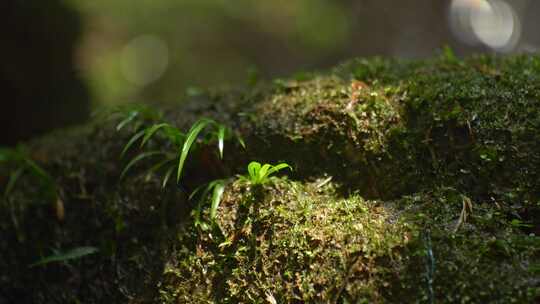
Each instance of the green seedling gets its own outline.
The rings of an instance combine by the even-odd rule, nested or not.
[[[54,254],[43,258],[34,263],[29,265],[29,267],[33,267],[45,265],[50,263],[61,262],[65,262],[69,260],[73,260],[82,258],[82,257],[97,253],[98,249],[94,247],[78,247],[73,249],[66,252],[62,252],[55,250]]]
[[[8,148],[0,148],[0,165],[5,166],[11,169],[9,175],[7,183],[4,190],[4,198],[7,198],[15,188],[20,178],[25,174],[29,174],[37,178],[44,190],[44,195],[52,200],[57,197],[57,190],[53,178],[27,155],[22,147],[18,147],[14,149]]]
[[[11,211],[11,219],[17,234],[17,238],[21,243],[25,239],[23,231],[20,228],[19,220],[14,211],[17,203],[11,200],[10,196],[17,186],[20,179],[26,175],[33,177],[32,182],[36,184],[40,192],[40,196],[47,203],[55,204],[56,213],[58,220],[63,220],[64,216],[64,206],[62,200],[59,199],[57,186],[53,178],[27,155],[22,146],[13,149],[9,148],[0,148],[0,168],[6,168],[8,173],[7,182],[3,191],[3,198],[2,200]]]
[[[126,166],[121,175],[121,179],[136,164],[147,158],[157,158],[159,155],[159,160],[149,170],[150,173],[162,170],[165,172],[162,184],[162,188],[166,186],[172,174],[176,173],[177,184],[179,183],[189,154],[198,144],[209,145],[217,141],[217,148],[220,158],[223,158],[224,142],[232,137],[233,132],[225,126],[213,120],[206,118],[202,118],[195,122],[187,133],[185,134],[175,127],[166,123],[155,124],[136,132],[129,140],[122,150],[121,158],[139,141],[139,148],[143,149],[152,138],[159,137],[163,138],[171,151],[152,150],[150,151],[145,151],[134,157]],[[243,140],[236,134],[235,136],[241,146],[245,146]],[[204,132],[206,136],[202,136]]]
[[[524,222],[518,219],[514,219],[510,221],[511,226],[512,226],[516,228],[529,228],[534,227],[534,225],[527,223]]]
[[[107,119],[113,119],[119,121],[116,126],[116,130],[119,131],[132,124],[132,130],[138,131],[146,122],[158,121],[162,119],[163,115],[162,113],[147,105],[143,104],[127,104],[113,107],[113,108],[103,110],[95,112],[93,116],[104,117]]]
[[[156,163],[146,171],[148,174],[155,173],[162,170],[164,173],[162,183],[163,188],[167,185],[174,170],[178,158],[176,153],[174,151],[174,147],[180,146],[184,141],[185,135],[176,128],[166,123],[159,123],[136,132],[129,140],[124,147],[121,153],[121,157],[124,157],[129,150],[137,143],[139,142],[139,149],[144,149],[150,140],[156,136],[162,137],[172,146],[171,151],[152,150],[148,151],[143,151],[131,159],[124,168],[119,179],[123,179],[131,168],[142,161],[151,158],[157,159]]]
[[[270,181],[271,175],[280,171],[287,168],[292,170],[291,166],[285,163],[281,163],[276,165],[267,164],[261,165],[259,162],[253,161],[248,165],[248,176],[240,176],[240,179],[247,181],[254,185],[258,185],[266,183]]]
[[[210,200],[210,216],[211,224],[215,224],[215,220],[217,216],[217,212],[227,183],[227,181],[222,179],[218,179],[220,180],[215,180],[205,185],[199,187],[194,190],[189,197],[190,201],[191,200],[200,193],[199,200],[196,209],[192,213],[194,220],[195,226],[200,228],[204,231],[209,230],[209,225],[202,220],[201,218],[203,206]]]

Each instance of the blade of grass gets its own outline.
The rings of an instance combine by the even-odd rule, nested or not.
[[[267,178],[269,174],[267,174],[269,169],[271,168],[271,165],[269,164],[264,164],[260,169],[258,173],[258,177],[259,181],[263,181]]]
[[[248,168],[248,172],[252,180],[252,181],[256,181],[258,177],[258,173],[261,167],[261,164],[257,162],[253,161],[249,163]]]
[[[199,186],[195,189],[194,189],[190,195],[189,194],[188,200],[192,200],[196,195],[198,193],[205,187],[208,186],[203,184],[204,185]]]
[[[1,148],[0,151],[0,162],[6,162],[15,159],[15,154],[11,149],[7,148]]]
[[[203,118],[197,121],[191,128],[188,133],[181,150],[180,155],[178,166],[177,175],[177,183],[179,183],[185,161],[190,150],[194,142],[201,131],[208,125],[214,123],[212,120]]]
[[[150,127],[145,130],[145,135],[140,145],[141,148],[145,145],[152,136],[160,129],[167,127],[171,126],[170,125],[166,123],[162,123],[160,124],[154,125]]]
[[[164,177],[162,184],[162,188],[165,188],[173,172],[176,167],[175,166],[171,166],[167,171]]]
[[[171,126],[169,126],[164,128],[165,133],[174,146],[179,146],[183,141],[185,137],[185,135],[176,128]]]
[[[131,111],[130,111],[127,117],[123,120],[116,126],[116,130],[119,131],[129,123],[135,119],[139,114],[139,111],[133,110]]]
[[[10,175],[9,180],[6,187],[4,194],[4,197],[6,197],[10,194],[14,187],[17,181],[20,177],[26,168],[25,167],[21,167],[11,174]]]
[[[134,143],[138,140],[145,134],[145,130],[143,130],[136,133],[136,134],[131,137],[131,138],[125,146],[122,151],[120,157],[123,158],[125,154]]]
[[[140,120],[141,121],[136,121],[134,125],[133,130],[138,130],[144,125],[144,121]]]
[[[241,146],[244,150],[246,149],[246,145],[244,140],[240,134],[238,133],[236,133],[236,138],[238,142],[239,142]]]
[[[163,160],[157,163],[157,164],[153,166],[149,169],[146,171],[149,173],[155,172],[160,169],[165,165],[170,162],[174,161],[176,159],[169,158],[167,158]]]
[[[214,221],[216,217],[217,213],[217,210],[221,201],[224,191],[225,186],[224,182],[220,180],[221,181],[216,181],[213,187],[212,202],[210,212],[210,217],[212,221]]]
[[[33,267],[43,265],[54,262],[62,262],[68,260],[77,259],[88,255],[97,253],[98,249],[94,247],[78,247],[64,253],[58,253],[44,258],[34,263],[29,265],[29,267]]]
[[[281,163],[273,167],[268,170],[267,174],[270,175],[283,169],[288,168],[292,171],[294,169],[291,166],[285,163]]]
[[[46,172],[38,165],[32,160],[28,158],[24,159],[30,169],[32,173],[40,177],[41,179],[49,184],[54,184],[52,177]]]
[[[203,187],[203,191],[201,195],[197,204],[197,207],[193,213],[194,219],[194,221],[196,225],[200,225],[202,227],[205,227],[203,223],[202,223],[200,219],[202,211],[202,206],[208,196],[208,194],[210,191],[212,186],[211,185],[212,183],[209,184]],[[204,228],[202,229],[205,230]]]
[[[217,132],[218,140],[218,146],[220,157],[220,159],[223,159],[223,154],[225,137],[226,133],[226,128],[225,126],[220,124],[219,126],[218,124],[218,134]]]
[[[149,151],[151,152],[147,152],[140,154],[132,159],[126,166],[122,172],[120,178],[121,181],[132,166],[133,167],[136,163],[137,163],[142,160],[149,157],[157,155],[162,155],[166,153],[159,151]]]

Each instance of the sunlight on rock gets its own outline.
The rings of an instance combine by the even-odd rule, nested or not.
[[[507,2],[500,0],[453,0],[450,6],[449,17],[450,25],[453,32],[460,40],[468,44],[473,45],[482,44],[490,48],[500,52],[505,52],[512,51],[519,41],[521,34],[521,26],[519,18],[514,10]]]
[[[158,37],[153,35],[141,35],[130,41],[123,49],[121,57],[121,70],[124,77],[130,82],[136,85],[141,86],[147,85],[159,79],[166,70],[169,62],[168,53],[168,48],[164,41]]]

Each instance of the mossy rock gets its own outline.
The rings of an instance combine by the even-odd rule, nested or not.
[[[133,134],[133,129],[116,130],[117,121],[99,119],[76,130],[58,132],[27,144],[27,154],[50,175],[58,192],[54,201],[42,195],[39,178],[24,174],[11,192],[3,198],[0,213],[1,249],[1,302],[73,302],[96,303],[107,301],[142,303],[307,303],[439,302],[450,303],[535,303],[540,296],[540,175],[540,57],[533,55],[501,58],[482,56],[459,60],[447,52],[439,58],[424,61],[354,60],[330,71],[261,84],[245,90],[213,90],[189,97],[181,104],[158,106],[164,112],[160,119],[187,130],[196,119],[207,116],[227,125],[246,140],[246,150],[232,141],[226,142],[224,160],[213,146],[202,144],[192,150],[179,187],[171,183],[161,190],[161,176],[141,170],[153,166],[152,161],[143,162],[120,181],[121,172],[136,149],[130,150],[125,159],[118,158],[124,145]],[[208,229],[196,226],[190,212],[198,204],[187,197],[194,189],[218,177],[228,181],[214,222],[206,210],[202,215]],[[288,178],[273,178],[263,186],[236,179],[250,160],[272,163],[285,161],[295,168]],[[99,253],[72,260],[33,267],[28,266],[56,250],[64,251],[83,246],[96,247]],[[157,136],[148,142],[148,150],[178,151],[167,139]],[[2,185],[16,165],[8,163],[3,169]],[[140,120],[144,126],[162,121]]]

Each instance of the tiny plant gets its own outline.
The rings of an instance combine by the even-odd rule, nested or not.
[[[28,267],[32,267],[44,265],[51,263],[65,262],[69,260],[81,259],[82,257],[97,253],[98,249],[94,247],[77,247],[65,252],[61,252],[57,250],[54,251],[54,254],[43,258],[32,264]]]
[[[233,132],[225,126],[211,119],[205,118],[201,118],[192,125],[189,131],[185,134],[175,127],[167,123],[163,123],[155,124],[136,132],[129,140],[124,147],[121,156],[123,156],[139,141],[139,148],[143,149],[151,139],[159,134],[164,138],[171,148],[170,151],[155,150],[145,151],[132,158],[126,166],[121,174],[121,178],[136,164],[147,158],[160,156],[161,160],[157,161],[148,171],[153,172],[164,169],[165,173],[162,183],[162,187],[166,186],[172,174],[176,172],[176,179],[179,184],[187,158],[190,152],[197,144],[198,138],[202,144],[209,144],[217,142],[217,148],[220,158],[223,158],[224,142],[230,138]],[[245,146],[243,141],[237,134],[236,138],[243,147]],[[204,138],[200,138],[205,128],[207,131]]]
[[[30,158],[22,146],[15,148],[0,148],[0,169],[7,169],[8,175],[7,181],[3,190],[3,197],[2,201],[11,209],[11,220],[16,231],[18,239],[21,243],[24,239],[24,234],[20,227],[19,220],[15,214],[14,210],[19,202],[15,202],[11,199],[11,195],[21,178],[26,175],[33,177],[32,182],[35,187],[39,190],[40,198],[44,199],[44,203],[55,203],[56,215],[59,221],[64,220],[64,205],[58,194],[57,186],[52,177],[43,169]]]
[[[24,150],[22,146],[15,148],[0,148],[0,165],[7,167],[10,172],[6,186],[5,186],[3,195],[6,200],[16,186],[20,178],[25,174],[29,174],[37,178],[37,180],[42,188],[44,196],[49,199],[55,199],[57,195],[56,185],[52,177],[31,159]]]
[[[116,128],[119,131],[129,124],[134,124],[132,128],[134,133],[126,143],[121,153],[122,158],[135,146],[142,150],[129,161],[122,171],[120,178],[124,178],[129,170],[142,161],[149,158],[156,158],[155,164],[148,169],[148,174],[163,170],[162,189],[166,186],[174,173],[178,184],[181,179],[189,153],[199,145],[208,145],[217,144],[217,151],[219,158],[223,159],[224,143],[234,137],[245,150],[245,144],[242,138],[224,125],[208,118],[202,118],[196,121],[186,133],[167,123],[155,123],[147,127],[142,127],[145,121],[158,121],[161,116],[144,108],[136,107],[128,110],[123,109],[113,112],[117,115],[122,114],[121,119]],[[218,208],[222,198],[227,181],[218,179],[197,188],[190,194],[190,200],[198,195],[198,202],[193,214],[196,226],[204,230],[209,229],[209,225],[201,219],[202,209],[206,203],[210,201],[210,216],[211,224],[215,223]],[[164,143],[161,149],[143,149],[150,146],[149,142],[156,137]],[[142,118],[142,122],[136,120]]]
[[[185,135],[173,126],[165,123],[153,125],[135,133],[129,140],[122,150],[121,157],[124,157],[127,152],[138,142],[140,142],[139,146],[140,150],[144,148],[152,137],[161,132],[170,143],[175,146],[180,145],[184,140]],[[125,167],[121,174],[121,179],[123,179],[129,170],[138,163],[148,158],[155,158],[159,156],[161,159],[148,169],[148,173],[153,173],[163,169],[165,172],[162,183],[162,187],[166,186],[175,168],[175,162],[177,158],[176,153],[158,150],[147,150],[149,151],[144,151],[132,158]]]
[[[211,182],[205,185],[199,187],[194,190],[189,197],[190,201],[198,194],[202,191],[202,192],[199,196],[199,200],[196,208],[193,210],[192,214],[194,218],[195,227],[199,227],[203,230],[208,230],[209,228],[208,224],[204,222],[201,218],[203,205],[210,199],[210,216],[211,224],[215,223],[220,202],[221,202],[227,181],[222,179],[218,179]]]
[[[101,110],[94,113],[94,116],[104,116],[108,119],[112,119],[119,120],[116,126],[116,130],[119,131],[131,125],[132,129],[136,131],[140,129],[146,122],[154,121],[158,121],[162,119],[163,115],[162,113],[145,104],[127,104],[113,107],[105,110]]]
[[[249,182],[253,185],[258,185],[266,183],[270,180],[272,174],[276,173],[282,170],[287,168],[292,170],[292,167],[286,163],[282,163],[275,165],[267,164],[261,165],[259,162],[253,161],[248,165],[248,176],[240,176],[240,179],[245,180]]]

